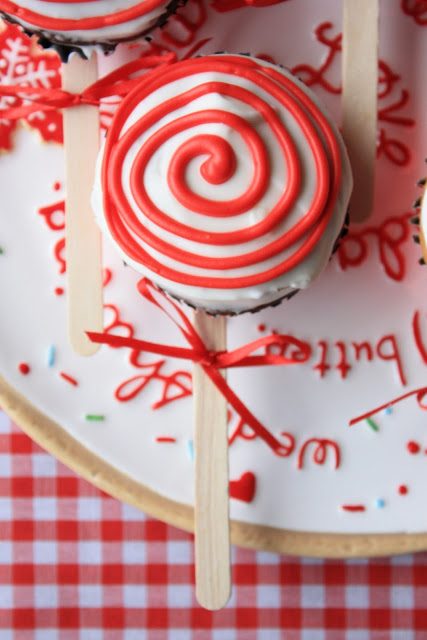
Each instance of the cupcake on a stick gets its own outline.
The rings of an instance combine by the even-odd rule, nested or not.
[[[224,350],[226,334],[225,315],[256,310],[275,303],[310,285],[326,266],[345,222],[352,185],[351,169],[341,136],[311,91],[284,69],[249,56],[220,54],[183,61],[150,73],[118,108],[100,153],[92,203],[99,223],[126,262],[173,297],[195,307],[195,325],[209,349]],[[225,604],[230,594],[226,403],[200,366],[194,367],[196,510],[195,520],[197,596],[202,605],[215,610]]]
[[[162,0],[19,0],[0,0],[0,14],[38,36],[42,44],[51,43],[57,48],[66,62],[63,66],[63,88],[72,93],[80,93],[98,79],[96,48],[100,48],[104,51],[111,51],[118,42],[135,38],[148,32],[172,9],[169,3]],[[93,218],[90,205],[90,196],[94,178],[96,159],[99,148],[99,110],[97,106],[81,105],[64,110],[64,138],[66,158],[66,226],[68,322],[70,341],[75,351],[82,355],[91,355],[99,348],[86,337],[87,330],[101,331],[103,324],[101,238]]]

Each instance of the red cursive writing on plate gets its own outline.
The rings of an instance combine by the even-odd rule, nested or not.
[[[281,444],[280,450],[274,451],[276,455],[283,458],[290,458],[295,454],[296,469],[301,470],[307,465],[309,459],[315,466],[324,466],[329,458],[332,463],[332,468],[336,470],[340,467],[341,461],[341,452],[339,444],[334,440],[327,438],[313,437],[297,442],[297,437],[288,431],[282,431],[278,437]],[[257,434],[239,418],[235,427],[232,428],[229,438],[229,445],[231,446],[239,439],[250,441],[257,439]]]
[[[411,161],[411,148],[403,141],[395,137],[395,133],[391,131],[389,127],[397,128],[415,127],[414,118],[401,114],[408,105],[410,97],[407,88],[398,88],[402,78],[385,61],[379,60],[379,106],[378,113],[379,131],[377,152],[378,156],[385,155],[390,161],[399,166],[405,166]],[[332,22],[322,22],[315,30],[315,36],[318,42],[325,47],[326,53],[318,67],[307,64],[298,64],[291,70],[309,86],[320,86],[329,93],[337,95],[341,93],[342,87],[332,80],[333,70],[342,52],[342,34],[337,31]]]
[[[390,216],[377,225],[366,226],[361,229],[351,229],[347,236],[343,238],[337,252],[339,265],[344,270],[359,266],[367,260],[370,254],[370,247],[372,242],[376,247],[381,263],[387,276],[391,279],[397,281],[402,281],[406,275],[406,257],[403,249],[406,243],[412,239],[410,219],[414,214],[410,212],[406,212],[398,216]]]

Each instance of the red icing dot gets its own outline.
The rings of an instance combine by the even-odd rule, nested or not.
[[[420,445],[417,442],[413,441],[409,441],[407,444],[407,449],[410,454],[415,454],[419,453],[420,449]]]
[[[62,296],[64,293],[64,289],[62,287],[58,287],[54,289],[56,296]]]
[[[18,368],[21,374],[23,375],[27,375],[29,374],[31,370],[30,366],[26,363],[23,362],[18,365]]]
[[[266,325],[262,323],[258,325],[258,331],[260,332],[264,332],[266,329]]]
[[[53,188],[55,191],[59,191],[60,190],[62,185],[61,184],[59,181],[57,181],[53,184]]]
[[[400,485],[398,488],[398,493],[401,495],[406,495],[408,492],[409,491],[407,486],[405,485]]]

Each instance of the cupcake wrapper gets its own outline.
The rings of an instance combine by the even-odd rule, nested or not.
[[[423,198],[427,197],[427,178],[422,178],[417,182],[417,186],[424,190],[423,194],[416,199],[413,204],[413,208],[416,212],[413,218],[411,218],[411,222],[416,228],[416,233],[414,233],[412,237],[415,244],[417,244],[421,252],[421,256],[419,260],[419,265],[425,265],[426,263],[424,257],[425,253],[422,248],[426,246],[427,238],[423,237],[421,226],[421,209]]]
[[[267,308],[273,308],[279,306],[285,301],[289,300],[299,293],[300,289],[296,289],[278,298],[270,303],[261,305],[257,307],[238,312],[234,311],[216,311],[197,306],[182,298],[174,296],[167,290],[159,287],[165,295],[195,310],[202,310],[207,314],[214,317],[219,316],[235,317],[246,313],[250,313],[254,314]],[[347,212],[343,226],[335,242],[331,257],[335,254],[339,247],[343,238],[348,234],[350,221],[349,211]]]

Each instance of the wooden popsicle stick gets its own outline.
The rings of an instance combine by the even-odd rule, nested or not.
[[[64,139],[66,163],[66,246],[68,309],[68,330],[71,345],[78,354],[86,356],[93,354],[100,348],[88,340],[85,331],[103,331],[103,302],[101,240],[101,235],[95,221],[90,202],[95,174],[96,161],[99,148],[99,109],[95,106],[83,105],[64,110]],[[88,60],[83,60],[79,55],[72,55],[67,63],[63,65],[63,89],[73,93],[79,93],[98,79],[98,74],[96,53]]]
[[[227,402],[200,366],[195,365],[193,376],[194,411],[195,419],[195,553],[196,575],[196,597],[201,606],[210,610],[217,610],[225,606],[229,599],[231,591],[230,546],[228,453]],[[213,317],[200,310],[194,313],[194,326],[209,349],[221,350],[226,348],[226,317]]]
[[[374,196],[377,137],[378,64],[379,20],[379,0],[343,0],[343,134],[348,150],[354,177],[354,188],[350,204],[350,215],[353,222],[361,222],[367,219],[372,212]]]

